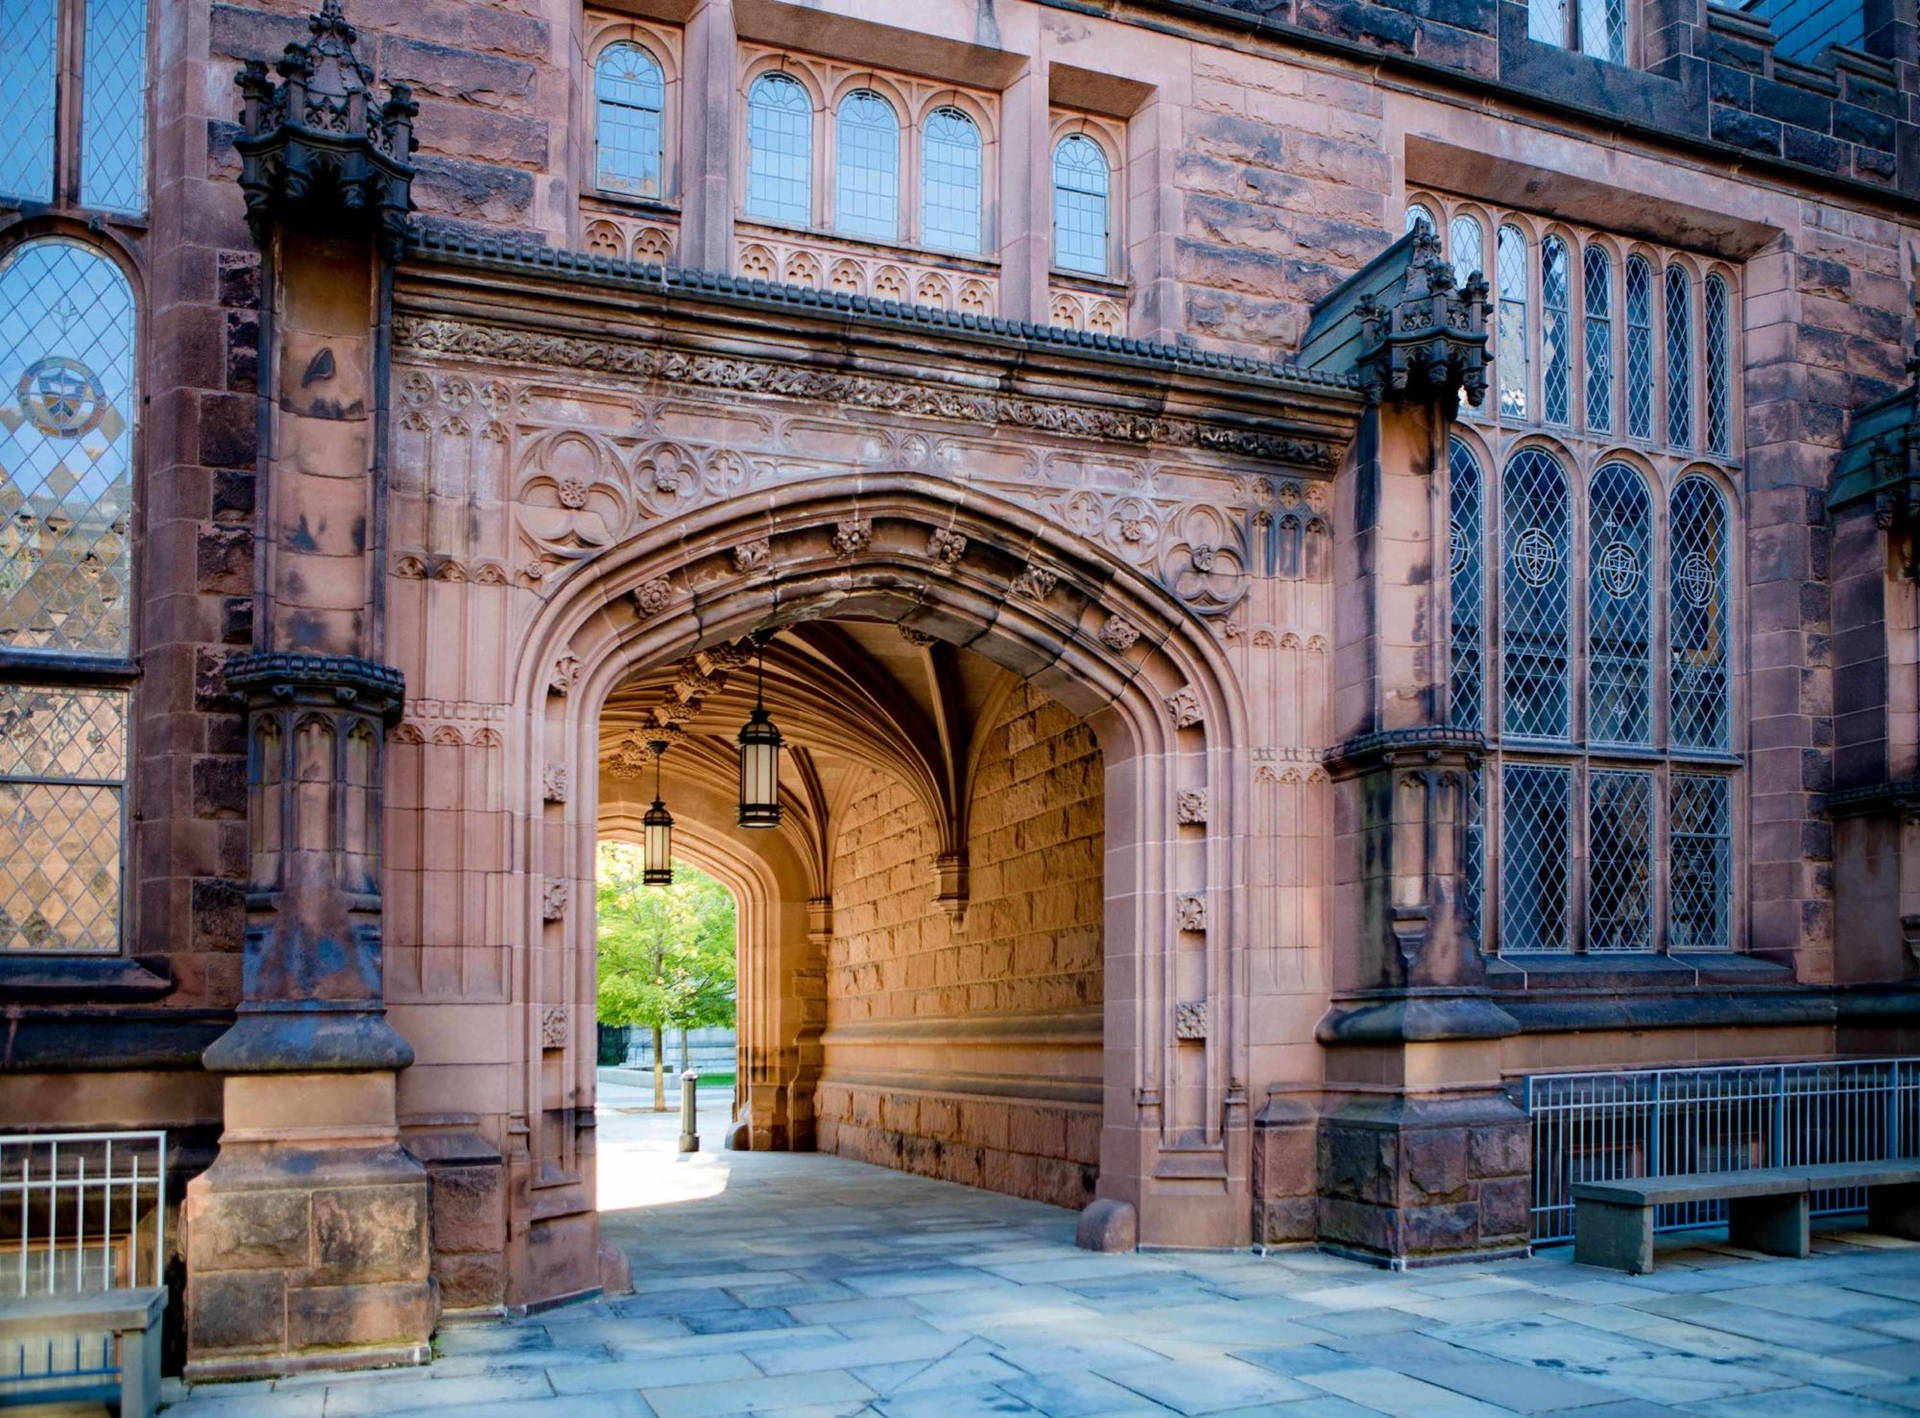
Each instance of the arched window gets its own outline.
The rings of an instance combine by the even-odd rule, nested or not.
[[[1603,433],[1611,431],[1613,422],[1612,271],[1610,260],[1605,249],[1590,243],[1585,249],[1583,258],[1585,331],[1584,350],[1586,369],[1586,423],[1591,431]]]
[[[1498,297],[1496,351],[1498,370],[1499,409],[1502,419],[1525,420],[1528,416],[1529,360],[1528,356],[1527,309],[1529,279],[1526,236],[1517,226],[1503,225],[1498,232],[1496,257]]]
[[[595,63],[596,129],[596,183],[602,190],[638,196],[660,196],[663,136],[664,80],[660,65],[645,48],[629,41],[607,45]]]
[[[133,421],[135,410],[135,299],[121,268],[92,246],[62,237],[28,241],[0,259],[0,554],[0,647],[48,662],[51,676],[13,669],[0,679],[0,780],[0,951],[111,952],[118,949],[128,712],[124,677],[99,671],[131,664],[131,561]]]
[[[1727,751],[1731,746],[1727,631],[1728,553],[1728,513],[1722,492],[1703,476],[1681,478],[1671,496],[1669,631],[1671,650],[1670,737],[1676,748]]]
[[[805,226],[812,221],[812,106],[809,94],[802,84],[786,74],[770,73],[757,79],[748,93],[748,172],[745,212],[749,218]]]
[[[1079,133],[1062,138],[1055,148],[1053,160],[1054,212],[1054,264],[1061,269],[1099,276],[1108,275],[1110,229],[1110,172],[1105,153],[1095,141]]]
[[[1569,312],[1571,273],[1567,247],[1559,237],[1550,235],[1542,242],[1542,291],[1543,415],[1548,423],[1565,424],[1570,421],[1571,399],[1571,353],[1569,347],[1571,321]]]
[[[923,124],[921,238],[926,246],[973,255],[981,250],[982,143],[979,129],[971,117],[958,108],[946,106],[934,110]]]
[[[1587,646],[1588,740],[1599,744],[1647,746],[1652,742],[1653,719],[1652,676],[1652,503],[1642,476],[1630,466],[1609,462],[1595,474],[1590,489],[1588,544],[1588,603]]]
[[[1690,447],[1693,441],[1693,318],[1690,283],[1686,269],[1670,264],[1665,275],[1667,390],[1668,443],[1677,448]]]
[[[1508,460],[1502,486],[1501,620],[1502,624],[1502,728],[1508,736],[1565,741],[1570,731],[1569,699],[1571,498],[1565,474],[1557,459],[1536,448],[1525,448]]]
[[[843,234],[885,242],[898,240],[899,208],[899,122],[890,102],[870,89],[855,89],[842,98],[836,117],[835,229]]]
[[[1705,281],[1705,344],[1707,444],[1711,452],[1725,456],[1731,452],[1731,418],[1730,399],[1732,355],[1728,290],[1719,274],[1712,274]]]
[[[1463,214],[1454,216],[1450,227],[1451,259],[1457,285],[1464,286],[1475,272],[1484,272],[1483,232],[1480,224],[1473,216]]]
[[[1450,679],[1451,721],[1456,727],[1482,729],[1484,718],[1484,647],[1485,601],[1483,544],[1484,534],[1484,500],[1481,468],[1476,457],[1461,439],[1450,440],[1449,483],[1450,516],[1448,553],[1449,561],[1451,672]]]
[[[1628,434],[1634,438],[1651,439],[1653,418],[1653,280],[1650,264],[1638,254],[1629,257],[1626,264],[1626,401]]]
[[[1422,226],[1437,239],[1439,228],[1431,209],[1421,202],[1413,202],[1408,205],[1405,216],[1405,231],[1409,233]]]

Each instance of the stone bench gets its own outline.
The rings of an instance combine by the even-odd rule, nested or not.
[[[0,1380],[0,1407],[118,1402],[121,1418],[153,1418],[160,1395],[161,1317],[166,1301],[165,1288],[155,1287],[72,1294],[0,1297],[0,1332],[9,1342],[112,1332],[118,1340],[119,1380],[94,1374],[10,1376]]]
[[[1638,1274],[1652,1271],[1655,1207],[1718,1200],[1727,1202],[1730,1244],[1772,1255],[1804,1257],[1810,1252],[1810,1193],[1820,1189],[1867,1188],[1870,1229],[1920,1240],[1920,1160],[1759,1169],[1573,1184],[1575,1261]]]

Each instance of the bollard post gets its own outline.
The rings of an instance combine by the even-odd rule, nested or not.
[[[684,1154],[699,1151],[699,1140],[697,1130],[697,1102],[696,1093],[698,1077],[697,1070],[690,1068],[681,1074],[681,1131],[679,1141],[679,1152]]]

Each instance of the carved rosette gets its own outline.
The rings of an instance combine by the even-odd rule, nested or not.
[[[965,536],[949,529],[936,529],[930,534],[927,547],[927,556],[938,564],[949,566],[957,564],[964,555],[968,544]]]
[[[583,662],[575,655],[567,653],[557,658],[550,675],[549,682],[553,692],[563,695],[570,693],[579,684],[584,672]]]
[[[1139,640],[1140,631],[1117,613],[1108,616],[1099,633],[1102,643],[1115,652],[1124,652],[1129,649]]]
[[[671,581],[665,577],[658,577],[645,582],[633,592],[632,597],[636,612],[643,618],[651,618],[667,608],[674,596]]]
[[[870,519],[855,517],[843,520],[837,524],[831,540],[836,555],[841,558],[850,558],[864,551],[871,542],[873,529]]]

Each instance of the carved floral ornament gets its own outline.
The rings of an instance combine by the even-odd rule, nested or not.
[[[1208,1004],[1206,1000],[1180,1002],[1175,1007],[1175,1038],[1181,1040],[1205,1040],[1208,1035]]]
[[[568,801],[570,784],[570,767],[565,761],[555,760],[546,764],[542,776],[543,801],[550,803],[563,804]]]
[[[1031,600],[1042,601],[1055,589],[1059,579],[1057,574],[1045,568],[1029,565],[1014,580],[1011,588],[1014,594]]]
[[[838,522],[830,542],[836,554],[842,558],[850,558],[863,552],[871,542],[873,531],[871,520],[859,517],[851,517]]]
[[[1176,728],[1182,729],[1196,727],[1203,723],[1204,711],[1197,693],[1192,686],[1183,686],[1165,699],[1166,706]]]
[[[967,547],[966,536],[948,529],[936,529],[930,534],[927,546],[927,556],[939,564],[950,566],[957,564],[964,555]]]
[[[543,1009],[541,1021],[541,1047],[548,1049],[561,1049],[567,1046],[570,1033],[570,1016],[568,1007],[564,1004],[548,1005]]]
[[[1206,898],[1198,893],[1179,896],[1176,905],[1176,919],[1180,930],[1184,932],[1203,933],[1208,929],[1208,912]]]
[[[667,577],[658,577],[645,582],[633,592],[633,603],[638,614],[643,618],[651,618],[667,608],[673,598],[673,586]]]
[[[1136,627],[1118,614],[1110,614],[1100,629],[1100,639],[1108,648],[1117,652],[1124,652],[1129,649],[1139,640],[1140,632]]]
[[[571,897],[571,881],[565,878],[550,877],[545,880],[542,895],[542,919],[547,922],[557,922],[565,917]]]
[[[1206,825],[1208,818],[1208,794],[1205,788],[1178,791],[1176,802],[1176,814],[1178,825]]]

